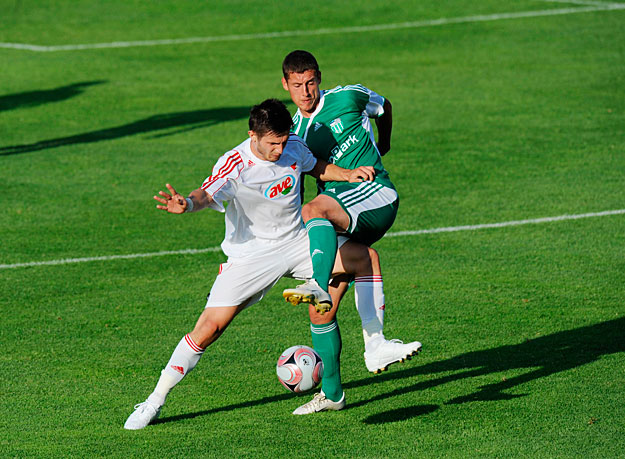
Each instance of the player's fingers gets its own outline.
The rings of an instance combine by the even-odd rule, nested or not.
[[[167,210],[167,206],[157,205],[157,207],[156,205],[157,209],[164,210],[166,211]]]
[[[167,202],[166,200],[161,198],[157,196],[152,197],[159,202],[163,204],[166,204]]]
[[[159,191],[159,194],[168,200],[172,199],[172,196],[167,193],[163,191]]]
[[[175,189],[170,184],[166,184],[166,186],[172,195],[176,195],[177,193]]]
[[[369,181],[373,180],[374,176],[374,170],[372,167],[364,166],[361,171],[363,179],[367,181]]]

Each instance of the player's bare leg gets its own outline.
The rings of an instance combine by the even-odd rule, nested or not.
[[[244,309],[244,305],[228,307],[210,307],[203,310],[192,332],[184,336],[180,341],[171,356],[169,361],[163,370],[155,388],[145,402],[135,405],[135,410],[126,421],[124,428],[130,430],[136,430],[141,429],[157,418],[168,394],[174,386],[180,382],[196,365],[207,347],[219,338],[237,314]]]
[[[385,307],[385,301],[381,268],[379,256],[376,250],[349,240],[340,247],[334,270],[336,272],[354,273],[350,275],[335,276],[330,283],[330,288],[333,304],[338,304],[347,290],[350,277],[354,279],[356,307],[361,318],[365,348],[364,358],[368,370],[376,374],[386,370],[390,364],[407,361],[421,350],[421,343],[417,341],[406,343],[396,339],[388,340],[384,337],[383,331]]]
[[[329,286],[329,292],[332,299],[332,303],[333,307],[339,305],[343,297],[348,290],[350,285],[354,278],[354,275],[348,274],[340,274],[338,275],[334,275],[330,281]]]

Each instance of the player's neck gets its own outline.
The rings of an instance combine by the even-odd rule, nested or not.
[[[249,146],[252,153],[256,158],[262,161],[269,161],[258,151],[256,143],[255,144],[254,140],[250,140],[250,144]]]
[[[254,141],[252,139],[250,142],[250,150],[254,156],[255,156],[260,159],[264,160],[264,159],[259,153],[256,147],[256,145]]]
[[[315,106],[315,108],[311,111],[304,111],[300,109],[300,113],[302,116],[302,117],[307,119],[311,118],[314,114],[316,110],[317,106]]]

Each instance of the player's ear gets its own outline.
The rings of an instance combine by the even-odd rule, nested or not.
[[[255,140],[254,138],[256,135],[254,131],[250,130],[248,132],[249,137]]]
[[[319,69],[317,72],[317,76],[318,84],[321,84],[321,72]]]
[[[288,89],[288,84],[287,80],[283,77],[282,78],[282,84],[284,89],[288,91],[289,87]]]

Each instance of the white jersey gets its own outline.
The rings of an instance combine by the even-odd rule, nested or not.
[[[291,134],[279,160],[275,162],[262,160],[251,152],[249,138],[233,149],[223,155],[216,163],[210,176],[204,182],[201,187],[213,200],[210,207],[225,213],[225,237],[221,247],[228,257],[249,257],[271,252],[278,245],[297,238],[305,231],[302,223],[300,186],[302,173],[312,170],[317,161],[303,141],[298,136]]]

